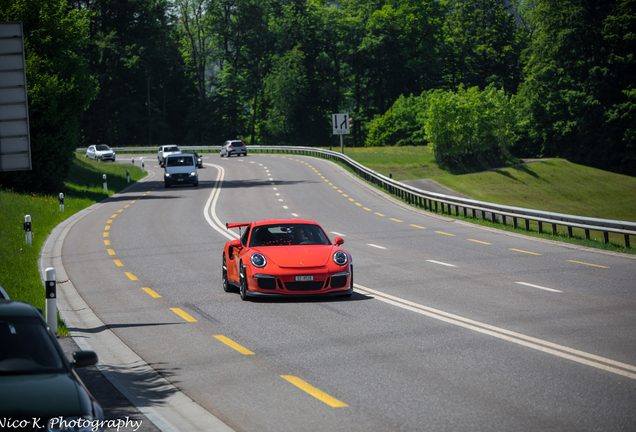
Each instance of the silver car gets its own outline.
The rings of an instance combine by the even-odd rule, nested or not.
[[[226,156],[228,157],[234,154],[238,156],[242,155],[245,156],[247,155],[247,151],[246,146],[244,142],[240,140],[231,140],[225,142],[222,146],[220,152],[220,157]]]
[[[97,161],[111,160],[115,163],[116,153],[107,145],[100,144],[102,145],[90,145],[87,150],[86,157],[91,158]]]

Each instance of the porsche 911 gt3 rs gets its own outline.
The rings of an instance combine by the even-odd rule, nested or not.
[[[345,242],[339,237],[332,243],[321,227],[314,221],[295,219],[267,220],[249,223],[226,223],[227,230],[238,228],[241,232],[240,238],[229,242],[224,247],[222,259],[222,280],[224,291],[229,292],[232,286],[237,287],[242,300],[246,300],[250,297],[327,295],[338,296],[351,296],[353,289],[353,270],[351,254],[339,246]]]

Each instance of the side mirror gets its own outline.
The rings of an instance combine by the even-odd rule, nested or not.
[[[337,245],[338,246],[343,244],[344,242],[344,240],[340,237],[335,237],[335,245]]]
[[[73,357],[73,361],[70,365],[74,368],[80,368],[88,366],[95,365],[98,361],[98,357],[96,353],[92,351],[76,351],[72,353]]]

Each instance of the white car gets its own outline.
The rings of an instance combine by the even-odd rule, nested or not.
[[[89,146],[86,153],[86,157],[91,158],[97,161],[111,160],[115,163],[116,153],[107,145],[99,144],[101,145],[93,145]]]
[[[171,154],[166,157],[164,167],[164,184],[165,188],[169,188],[171,186],[189,184],[198,187],[198,176],[197,165],[193,154]]]
[[[164,168],[166,159],[169,155],[175,154],[179,154],[182,152],[181,151],[177,145],[164,145],[159,148],[157,155],[158,161],[160,166]]]

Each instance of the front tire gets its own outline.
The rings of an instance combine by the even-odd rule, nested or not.
[[[223,252],[222,267],[222,278],[223,290],[226,292],[230,292],[230,288],[227,275],[227,264],[225,255]]]
[[[241,300],[245,301],[248,300],[247,289],[247,280],[246,275],[244,269],[241,269],[240,278],[239,291],[240,296]],[[241,268],[242,268],[242,262],[241,264]]]

